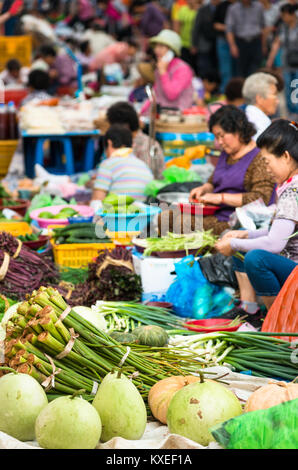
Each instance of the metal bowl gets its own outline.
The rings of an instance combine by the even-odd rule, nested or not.
[[[189,193],[170,192],[166,192],[158,195],[156,197],[159,201],[160,203],[175,204],[179,205],[178,204],[182,203],[184,204],[189,202]]]

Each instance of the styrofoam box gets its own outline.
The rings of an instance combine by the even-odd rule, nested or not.
[[[142,301],[148,301],[163,300],[166,293],[170,286],[176,278],[176,274],[170,274],[175,271],[175,267],[174,263],[178,261],[176,258],[164,258],[146,257],[133,255],[133,261],[136,274],[141,276],[143,292]]]

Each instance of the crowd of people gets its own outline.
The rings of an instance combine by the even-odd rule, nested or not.
[[[119,101],[108,109],[105,122],[98,125],[104,134],[102,150],[105,158],[93,175],[93,207],[110,192],[130,195],[139,200],[145,200],[144,187],[155,178],[162,179],[165,163],[162,147],[156,141],[157,174],[148,153],[149,137],[142,127],[142,119],[149,115],[150,104],[146,89],[148,84],[154,88],[158,112],[164,108],[182,111],[194,107],[205,108],[209,128],[221,153],[216,166],[207,182],[190,191],[190,200],[221,207],[213,216],[204,217],[204,228],[221,237],[216,246],[217,251],[227,257],[239,252],[245,253],[244,262],[234,259],[234,267],[240,290],[241,303],[230,315],[245,313],[259,314],[257,296],[261,297],[268,310],[298,261],[298,153],[298,1],[248,0],[163,0],[159,1],[125,0],[31,1],[17,2],[7,0],[3,2],[2,17],[6,35],[18,33],[23,13],[48,22],[67,49],[46,41],[35,49],[33,62],[30,67],[22,67],[18,60],[11,58],[0,77],[7,86],[19,84],[29,86],[30,92],[23,103],[37,97],[43,98],[56,95],[63,86],[74,95],[84,82],[82,92],[99,92],[104,84],[128,84],[133,88],[127,101]],[[230,231],[229,220],[233,211],[261,198],[267,206],[276,202],[277,211],[269,230],[246,231]],[[167,218],[173,222],[173,213],[165,211],[159,216],[159,225]],[[195,225],[190,216],[190,228]]]
[[[298,111],[298,105],[295,92],[296,82],[298,78],[298,40],[297,1],[251,0],[168,0],[162,1],[130,0],[79,0],[75,1],[63,0],[36,1],[4,0],[1,15],[5,35],[21,34],[23,14],[32,15],[36,20],[47,21],[80,63],[84,74],[94,73],[97,87],[107,78],[108,65],[119,63],[118,77],[134,80],[137,89],[154,80],[160,105],[176,107],[192,105],[194,101],[199,104],[222,97],[235,80],[244,80],[263,69],[278,75],[279,86],[283,87],[286,101],[284,112],[293,120]],[[69,53],[53,44],[44,44],[35,51],[35,60],[32,67],[49,73],[51,81],[49,92],[56,93],[59,86],[75,89],[78,85],[77,63]],[[20,64],[9,62],[4,77],[9,82],[26,81],[26,71],[19,70]],[[239,92],[235,99],[251,100],[238,85]],[[147,63],[146,73],[140,67],[140,62]],[[140,92],[133,97],[140,100],[145,96]],[[271,116],[276,113],[272,104]],[[132,63],[136,67],[131,71]]]

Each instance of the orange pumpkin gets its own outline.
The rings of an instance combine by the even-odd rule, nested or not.
[[[167,425],[166,417],[169,404],[174,394],[185,386],[195,382],[200,381],[200,377],[189,375],[191,376],[172,376],[165,379],[159,381],[150,389],[148,397],[148,402],[152,413],[154,417],[162,423]]]
[[[275,382],[271,381],[266,385],[261,387],[251,394],[244,407],[244,411],[247,412],[265,409],[275,406],[283,402],[289,401],[298,398],[298,383]]]

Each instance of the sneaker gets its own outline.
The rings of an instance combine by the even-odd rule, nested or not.
[[[249,316],[249,314],[243,309],[239,306],[236,305],[236,306],[222,315],[221,314],[221,318],[230,319],[232,320],[236,318],[237,317]]]
[[[265,312],[261,309],[259,309],[255,314],[251,314],[247,313],[243,308],[236,306],[235,307],[224,314],[220,317],[223,318],[233,320],[237,317],[242,317],[242,318],[245,322],[250,324],[252,326],[257,329],[261,329],[263,322],[263,321],[266,316],[267,312]]]

